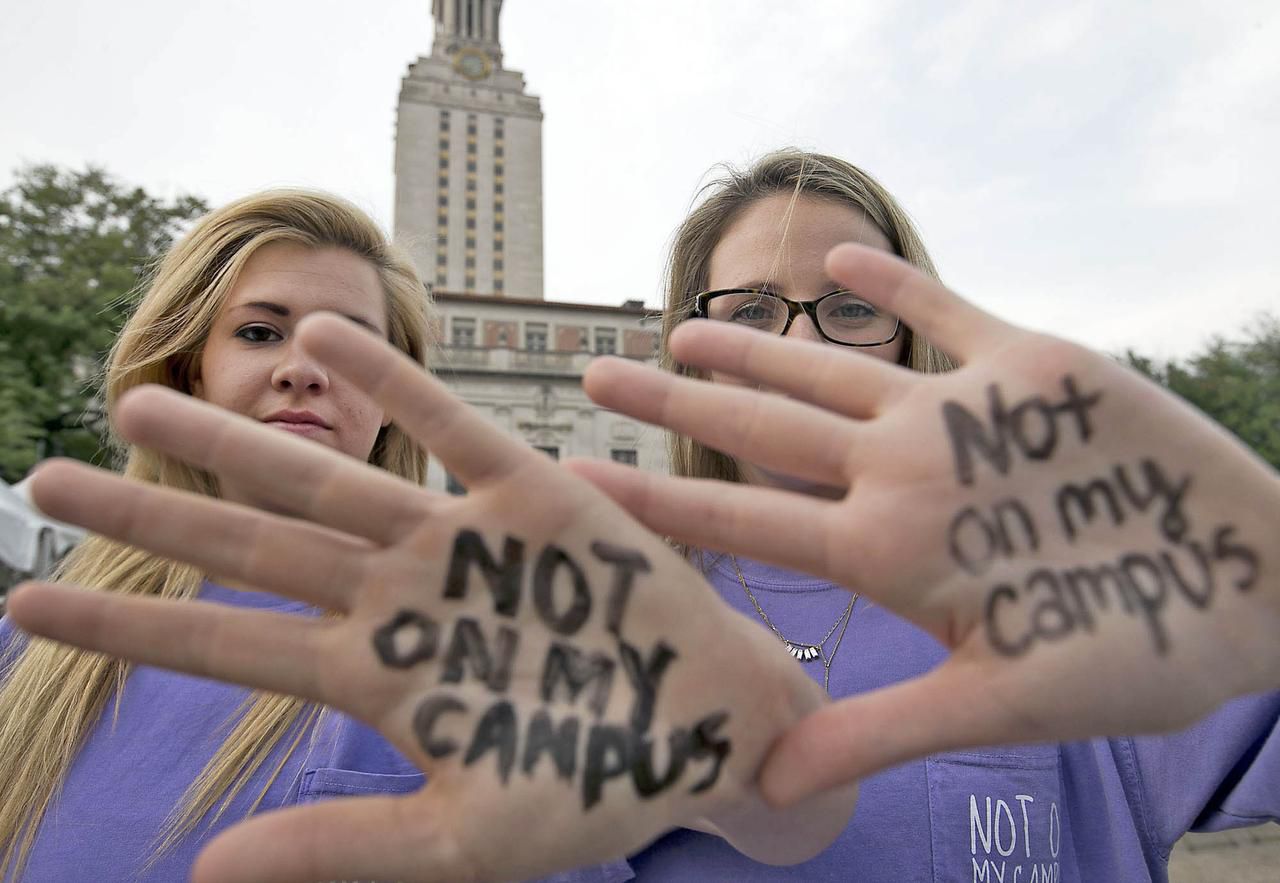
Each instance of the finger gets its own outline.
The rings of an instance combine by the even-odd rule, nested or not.
[[[834,247],[827,256],[826,267],[832,279],[847,286],[879,307],[898,316],[917,333],[963,363],[982,352],[988,352],[1020,331],[971,304],[899,258],[880,250],[850,243]]]
[[[309,883],[326,880],[381,880],[444,881],[481,879],[458,853],[446,818],[420,799],[381,797],[355,797],[269,813],[237,825],[216,838],[199,856],[192,873],[193,883]]]
[[[423,368],[379,338],[334,315],[314,315],[299,324],[297,335],[305,349],[372,397],[399,427],[437,456],[464,485],[472,488],[501,478],[520,464],[525,464],[537,456],[531,448],[512,439],[456,397],[443,384],[429,376]]]
[[[682,323],[675,331],[670,342],[672,353],[681,363],[712,371],[719,371],[760,384],[789,396],[847,416],[863,418],[874,416],[889,401],[904,393],[913,379],[913,372],[847,348],[811,341],[786,338],[721,322],[697,321]]]
[[[381,544],[393,544],[429,514],[431,495],[382,470],[359,462],[320,443],[307,441],[160,386],[145,386],[129,391],[120,400],[116,420],[121,434],[132,443],[164,452],[232,483],[261,507],[308,519]]]
[[[856,425],[803,403],[741,387],[681,377],[616,358],[594,359],[583,378],[585,392],[598,404],[691,437],[723,453],[790,476],[829,485],[845,486],[850,467],[850,455],[856,444]]]
[[[32,479],[32,497],[41,510],[55,518],[163,557],[192,564],[218,579],[249,583],[262,590],[284,594],[330,610],[348,611],[354,591],[359,586],[371,544],[330,529],[193,494],[132,481],[83,464],[62,461],[43,464]]]
[[[333,624],[312,617],[245,610],[207,602],[164,600],[31,582],[14,590],[7,610],[17,624],[33,634],[136,662],[331,704],[342,698],[329,695],[321,667],[327,661],[323,638]]]
[[[835,786],[853,782],[887,767],[947,750],[984,745],[1033,741],[1041,736],[1029,720],[1011,720],[1006,708],[997,707],[989,680],[976,666],[956,663],[954,657],[934,671],[913,680],[843,700],[824,707],[789,729],[772,749],[761,771],[761,789],[767,801],[777,807],[788,807],[809,796]]]
[[[596,485],[649,529],[691,546],[747,556],[800,571],[822,575],[834,573],[826,542],[831,518],[838,518],[841,511],[834,502],[791,492],[716,481],[662,476],[604,461],[577,459],[565,462],[567,468]],[[859,532],[844,525],[842,537],[849,536],[843,547],[855,544]]]

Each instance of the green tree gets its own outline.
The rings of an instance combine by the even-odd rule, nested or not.
[[[1280,468],[1280,319],[1264,313],[1242,339],[1231,340],[1215,337],[1198,353],[1185,360],[1160,363],[1131,351],[1126,354],[1127,364],[1170,389],[1231,431],[1275,467]]]
[[[103,357],[134,303],[133,295],[149,267],[190,221],[208,209],[200,199],[182,195],[169,202],[123,184],[98,168],[81,172],[39,165],[18,170],[15,183],[0,195],[0,476],[11,482],[20,479],[39,459],[57,454],[95,461],[103,454],[103,424],[96,384]]]

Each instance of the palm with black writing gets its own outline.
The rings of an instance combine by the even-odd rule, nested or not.
[[[134,660],[299,696],[345,710],[375,726],[428,774],[428,786],[413,796],[348,799],[268,814],[225,833],[200,857],[196,880],[273,881],[329,879],[469,880],[520,879],[625,855],[675,825],[701,823],[765,860],[800,860],[836,836],[853,806],[851,788],[788,815],[770,812],[759,797],[756,775],[772,739],[823,701],[822,693],[756,627],[726,610],[696,573],[595,488],[488,424],[403,356],[345,320],[322,315],[299,325],[299,340],[309,352],[371,395],[397,424],[432,450],[471,491],[465,498],[435,494],[322,447],[161,388],[137,390],[121,402],[117,426],[129,441],[173,455],[252,493],[255,508],[130,482],[81,465],[59,462],[39,471],[32,491],[49,514],[164,556],[188,561],[219,579],[300,598],[335,615],[310,618],[46,586],[25,587],[11,601],[14,620],[33,632]]]
[[[848,489],[839,500],[822,499],[776,489],[646,475],[587,460],[572,464],[653,529],[695,546],[738,553],[823,576],[864,594],[927,630],[953,652],[945,664],[922,678],[827,706],[790,732],[771,755],[763,775],[765,794],[780,804],[904,760],[952,748],[1158,730],[1183,726],[1235,694],[1280,686],[1280,553],[1274,539],[1280,520],[1280,482],[1274,472],[1220,428],[1133,372],[1078,346],[1000,322],[884,252],[851,245],[834,249],[826,261],[829,277],[902,319],[962,364],[954,373],[927,376],[838,347],[784,339],[715,322],[688,322],[671,337],[672,352],[682,363],[744,379],[782,395],[680,377],[613,360],[595,362],[586,377],[587,392],[601,404],[683,433],[743,461],[818,485]]]

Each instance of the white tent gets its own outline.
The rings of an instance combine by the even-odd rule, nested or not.
[[[12,487],[0,480],[0,560],[12,570],[38,577],[46,575],[61,556],[84,537],[85,532],[79,528],[47,518],[31,504],[26,480]]]

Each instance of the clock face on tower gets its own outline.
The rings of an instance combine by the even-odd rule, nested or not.
[[[477,49],[468,47],[461,49],[454,55],[453,62],[454,70],[469,80],[480,80],[485,78],[491,73],[492,64],[488,56],[483,52]]]

